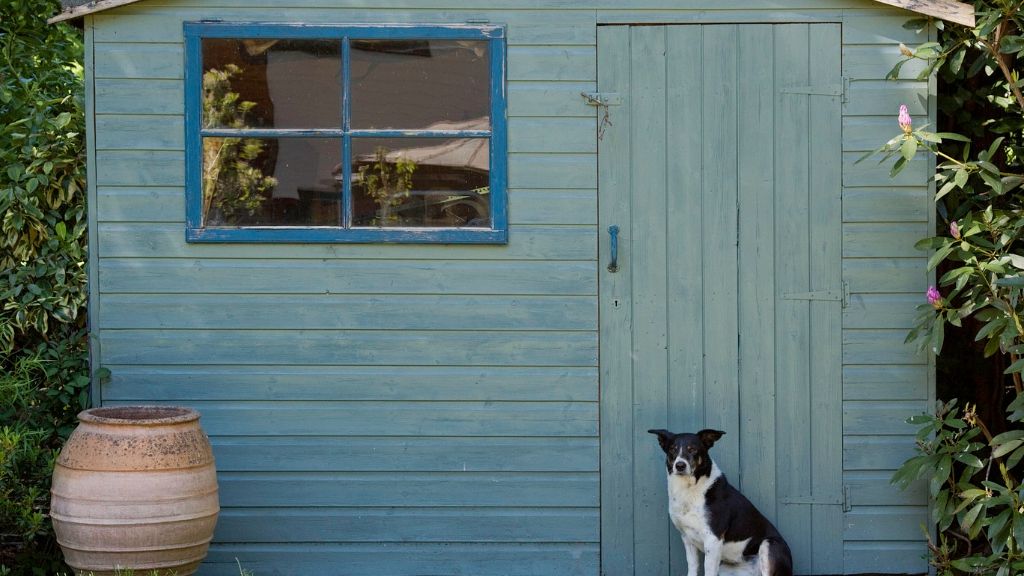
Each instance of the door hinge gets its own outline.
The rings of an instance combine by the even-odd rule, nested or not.
[[[783,498],[779,501],[783,504],[812,505],[819,505],[842,506],[843,512],[849,512],[852,508],[850,500],[850,486],[844,485],[841,494],[829,496],[802,496]]]
[[[810,86],[793,86],[782,88],[780,93],[789,94],[811,95],[824,96],[840,96],[843,102],[847,102],[847,95],[849,84],[848,78],[843,77],[841,82],[837,84],[809,85]]]
[[[582,92],[581,95],[587,105],[598,107],[602,107],[620,105],[622,104],[622,98],[618,93],[608,92]]]
[[[822,290],[799,293],[784,293],[781,299],[788,300],[828,301],[837,301],[842,303],[842,307],[847,308],[849,301],[849,284],[843,281],[841,289],[827,290]]]

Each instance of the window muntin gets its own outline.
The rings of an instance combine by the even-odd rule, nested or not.
[[[187,239],[191,241],[402,242],[504,242],[507,238],[503,28],[490,26],[310,26],[283,24],[203,23],[186,23]]]

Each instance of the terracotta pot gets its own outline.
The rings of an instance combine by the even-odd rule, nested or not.
[[[56,537],[64,553],[66,562],[80,574],[111,575],[118,569],[130,569],[148,575],[152,570],[184,576],[194,573],[207,553],[219,510],[216,476],[210,442],[199,424],[200,413],[188,408],[147,406],[93,408],[77,415],[80,422],[57,458],[52,480],[51,511]]]

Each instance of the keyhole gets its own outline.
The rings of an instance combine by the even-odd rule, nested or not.
[[[620,301],[617,299],[613,299],[613,307],[618,308],[620,304]]]

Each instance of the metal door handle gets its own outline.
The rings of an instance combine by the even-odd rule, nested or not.
[[[618,271],[618,266],[617,262],[618,254],[618,238],[619,228],[616,224],[608,227],[608,231],[610,236],[610,262],[607,267],[608,272],[614,273]]]

